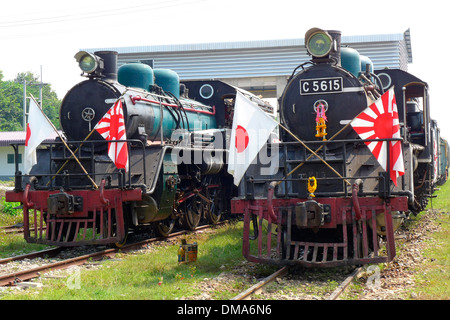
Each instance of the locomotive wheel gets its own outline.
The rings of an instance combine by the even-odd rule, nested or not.
[[[154,226],[154,230],[157,235],[164,237],[168,237],[171,232],[173,231],[175,224],[176,220],[174,219],[169,218],[155,223]]]
[[[118,248],[122,248],[127,242],[128,238],[128,223],[126,221],[128,219],[125,219],[125,230],[125,234],[122,239],[117,242],[114,243],[114,247]]]
[[[220,221],[222,212],[220,205],[220,197],[219,192],[220,188],[215,188],[211,190],[208,189],[207,196],[207,198],[211,200],[211,203],[205,203],[205,216],[206,218],[209,222],[210,223],[214,225],[218,223]]]
[[[183,216],[181,220],[182,224],[187,228],[191,230],[193,230],[198,226],[202,216],[203,210],[202,200],[199,197],[195,196],[186,201],[184,204],[183,209]]]
[[[126,233],[122,240],[118,241],[119,242],[114,243],[114,247],[118,248],[122,248],[126,243],[128,238],[128,232],[126,232]]]
[[[123,237],[119,241],[114,243],[113,246],[117,248],[122,248],[126,243],[128,239],[129,219],[127,214],[127,210],[125,206],[123,207],[124,227],[124,231],[125,233]],[[117,224],[114,218],[113,223],[113,230],[117,230]],[[114,213],[113,217],[117,216]]]

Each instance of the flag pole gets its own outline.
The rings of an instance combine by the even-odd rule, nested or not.
[[[60,138],[63,143],[65,146],[69,151],[80,166],[83,171],[87,176],[93,184],[97,190],[99,188],[97,184],[95,182],[90,176],[84,167],[76,156],[67,144],[52,122],[51,122],[40,107],[39,108],[39,109],[44,116]],[[31,99],[38,105],[33,95],[30,94]]]
[[[74,153],[78,152],[78,151],[82,146],[90,137],[95,131],[96,130],[95,125],[94,127],[84,139],[77,148],[74,152]],[[56,173],[56,175],[60,173],[62,170],[68,163],[72,157],[72,156],[70,158],[65,161],[65,162]],[[117,98],[113,105],[115,105],[115,102],[116,104],[118,100],[122,99],[125,94],[128,90],[127,88],[118,98]],[[54,176],[53,175],[52,180],[56,177]],[[50,181],[46,184],[49,185]],[[72,153],[73,157],[74,155]],[[91,180],[92,182],[92,179]]]
[[[278,186],[281,183],[288,177],[305,164],[305,162],[312,158],[315,155],[321,160],[328,166],[329,166],[325,161],[315,154],[323,148],[323,145],[322,145],[303,162],[298,165],[287,174],[283,179],[276,182],[274,186]],[[329,141],[333,140],[335,138],[347,128],[348,128],[355,119],[362,114],[365,110],[363,110],[350,121],[342,128],[329,139],[327,140]],[[279,125],[295,138],[297,140],[303,144],[301,145],[304,145],[295,135],[280,124]],[[350,185],[348,181],[345,178],[346,183]],[[377,101],[379,100],[381,96],[377,99]]]
[[[310,152],[313,154],[310,157],[313,155],[315,156],[320,160],[329,168],[336,174],[341,178],[349,185],[351,185],[351,183],[346,179],[338,172],[323,159],[314,151],[311,149],[301,140],[288,129],[284,126],[281,124],[278,125],[282,128],[298,141],[298,142]]]
[[[283,179],[276,182],[275,186],[277,186],[281,183],[288,177],[301,167],[309,160],[315,155],[313,154],[309,155],[304,162],[302,162],[289,172]],[[335,138],[348,127],[350,126],[351,122],[351,121],[348,123],[330,138],[327,140],[329,141],[333,140]],[[319,152],[323,147],[323,145],[321,145],[317,150],[316,148],[315,153]]]
[[[68,158],[65,162],[59,169],[51,179],[52,180],[54,180],[56,176],[57,175],[59,174],[72,158],[74,155],[72,154],[69,159]],[[80,144],[77,148],[73,153],[79,152],[78,151],[86,141],[93,133],[95,130],[96,129],[92,129],[92,130]],[[47,187],[50,183],[50,180],[47,184]],[[92,182],[92,179],[91,180]]]

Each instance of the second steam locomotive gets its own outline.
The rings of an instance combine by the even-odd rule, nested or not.
[[[54,143],[44,144],[38,151],[37,164],[32,167],[29,173],[21,173],[16,162],[15,190],[6,193],[6,200],[23,203],[25,234],[26,241],[61,246],[74,246],[90,244],[115,244],[119,246],[125,243],[129,229],[152,226],[159,235],[166,236],[178,225],[191,229],[196,228],[202,219],[215,225],[224,213],[230,213],[230,200],[236,193],[225,167],[225,155],[227,139],[226,128],[230,126],[229,120],[233,105],[233,97],[239,89],[218,81],[193,81],[182,85],[176,72],[166,69],[154,69],[142,62],[128,63],[117,68],[117,52],[107,51],[92,53],[81,51],[74,56],[87,80],[81,82],[68,91],[63,100],[60,111],[62,134]],[[120,100],[127,140],[106,141],[96,129],[97,125]],[[108,145],[125,143],[128,151],[128,164],[126,168],[118,169],[108,154]],[[249,92],[243,93],[266,109],[272,107]],[[105,117],[113,127],[113,115]]]
[[[263,174],[269,170],[261,170],[271,165],[259,160],[250,165],[239,186],[239,196],[232,200],[232,213],[244,213],[243,255],[250,261],[275,264],[295,264],[320,267],[354,264],[378,263],[392,260],[396,254],[394,232],[410,212],[417,213],[425,208],[438,180],[442,182],[447,179],[448,164],[439,166],[439,144],[447,145],[440,137],[437,123],[430,118],[430,108],[427,83],[402,70],[386,70],[374,71],[370,59],[347,47],[341,46],[341,32],[313,28],[305,34],[305,44],[311,60],[299,66],[292,74],[279,101],[281,125],[280,132],[281,143],[269,143],[268,152],[280,162],[275,174]],[[386,241],[386,250],[382,249],[381,238]],[[441,159],[448,162],[448,153]]]

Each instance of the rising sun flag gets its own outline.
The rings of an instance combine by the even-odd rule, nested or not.
[[[355,118],[351,123],[352,127],[362,139],[382,139],[401,138],[399,122],[398,111],[393,86],[388,91],[383,94],[376,102],[371,105]],[[391,179],[397,187],[397,177],[404,175],[404,168],[402,148],[402,141],[367,141],[365,143],[385,171],[389,173]],[[388,147],[389,148],[389,163],[388,161]]]
[[[111,142],[108,143],[108,155],[118,169],[122,168],[128,171],[129,164],[127,142],[113,142],[119,140],[127,140],[126,131],[124,119],[122,103],[120,99],[119,99],[100,120],[94,128],[102,137]]]

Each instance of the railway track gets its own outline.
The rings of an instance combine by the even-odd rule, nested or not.
[[[15,234],[24,233],[24,229],[23,225],[19,225],[15,224],[17,225],[3,226],[1,226],[0,229],[0,233],[9,234]],[[29,228],[30,232],[35,232],[35,229],[33,228]],[[42,229],[38,228],[38,231]]]
[[[285,266],[259,282],[245,291],[231,299],[234,300],[249,300],[253,294],[257,294],[261,292],[265,286],[266,286],[272,282],[278,277],[281,277],[288,273],[288,268],[289,267]]]
[[[26,281],[39,276],[42,274],[51,270],[58,270],[65,269],[71,266],[82,265],[89,261],[97,261],[107,257],[113,257],[117,252],[126,253],[148,245],[155,242],[170,239],[175,239],[193,231],[181,231],[172,234],[167,237],[157,237],[125,245],[120,248],[111,248],[75,257],[58,261],[29,269],[0,275],[0,286],[11,286],[17,284],[15,283]],[[2,259],[0,261],[0,265],[15,261],[53,256],[54,257],[64,250],[61,248],[55,248],[18,256]],[[204,225],[196,228],[193,232],[210,228],[210,225]],[[218,224],[219,225],[225,223],[225,221]]]
[[[49,271],[65,269],[71,266],[82,265],[94,261],[98,261],[108,257],[113,257],[119,252],[124,253],[139,249],[157,241],[172,239],[183,236],[191,231],[181,231],[172,234],[167,238],[157,237],[125,245],[121,249],[113,248],[107,249],[62,260],[51,263],[47,263],[44,265],[6,274],[0,274],[0,286],[13,286],[31,279],[40,276]],[[265,278],[247,290],[234,297],[232,300],[251,300],[253,295],[261,293],[263,289],[275,280],[280,279],[289,274],[289,267],[286,266],[278,270],[269,276]],[[0,259],[0,266],[11,262],[29,259],[56,257],[67,249],[65,248],[54,248],[28,254],[2,259]],[[354,270],[336,289],[333,293],[326,298],[328,300],[335,300],[341,295],[359,271],[360,268]],[[198,228],[193,232],[209,228],[209,224]]]
[[[272,274],[257,283],[248,289],[239,294],[230,300],[251,300],[253,295],[260,294],[264,288],[277,279],[283,277],[289,273],[289,266],[285,266]],[[331,294],[331,295],[326,298],[326,300],[336,300],[345,290],[352,281],[357,275],[361,271],[362,267],[358,267],[360,268],[355,268],[351,274],[347,276]]]

